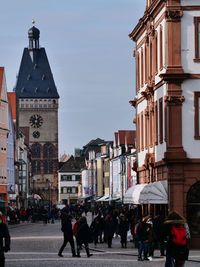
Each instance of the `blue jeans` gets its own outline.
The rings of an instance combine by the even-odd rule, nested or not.
[[[183,267],[186,265],[184,264],[178,264],[178,262],[176,262],[176,261],[173,257],[168,254],[168,252],[166,252],[166,258],[165,267]]]
[[[142,256],[142,252],[144,252],[144,258],[147,258],[147,245],[145,241],[141,240],[142,241],[138,241],[138,257],[141,258]]]

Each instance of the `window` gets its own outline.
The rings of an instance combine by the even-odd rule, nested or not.
[[[163,32],[162,25],[160,25],[160,71],[163,67]]]
[[[71,187],[67,187],[67,193],[72,193],[72,188]]]
[[[48,174],[46,173],[52,174],[53,172],[53,161],[49,161],[45,160],[44,163],[44,173],[45,173]]]
[[[157,33],[156,31],[155,40],[155,48],[154,46],[155,50],[155,56],[154,54],[155,62],[155,72],[157,75],[158,69],[158,40]]]
[[[81,175],[76,175],[76,181],[80,181],[81,179]]]
[[[157,101],[155,103],[154,113],[155,115],[155,143],[157,146],[158,142],[158,114]]]
[[[61,175],[61,181],[67,181],[67,176],[65,175]]]
[[[195,133],[194,135],[195,139],[200,139],[200,125],[199,121],[200,117],[200,92],[194,92],[194,108],[195,112],[194,116],[194,120],[195,130],[194,128]]]
[[[32,158],[40,158],[41,152],[40,145],[38,144],[33,144],[31,147],[31,154]]]
[[[144,131],[143,122],[144,124],[143,119],[143,111],[141,114],[141,150],[144,150]]]
[[[137,121],[137,144],[138,152],[140,152],[140,119],[138,114]]]
[[[139,91],[140,87],[140,55],[138,51],[137,60],[137,88]]]
[[[159,100],[159,142],[162,143],[163,143],[163,100],[161,97]]]
[[[200,61],[200,17],[194,17],[194,21],[195,33],[194,32],[195,36],[195,56],[194,61]]]
[[[143,69],[144,64],[143,59],[144,61],[143,52],[143,48],[141,48],[141,85],[143,88],[144,82],[144,67]]]
[[[146,43],[145,45],[145,83],[149,82],[148,81],[148,48]]]
[[[44,161],[44,173],[48,173],[48,162],[46,161]]]
[[[153,54],[152,41],[150,44],[150,81],[152,79],[153,69]]]

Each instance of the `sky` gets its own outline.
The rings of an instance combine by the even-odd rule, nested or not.
[[[121,130],[134,130],[134,110],[128,102],[135,97],[135,67],[133,53],[135,44],[128,36],[145,12],[146,0],[30,0],[10,0],[1,2],[1,11],[0,22],[1,26],[0,37],[0,65],[5,67],[8,91],[13,91],[22,56],[24,47],[28,47],[28,29],[32,27],[32,17],[36,21],[35,25],[40,31],[40,45],[45,48],[60,97],[59,104],[59,154],[74,154],[74,148],[81,148],[93,139],[100,138],[111,141],[114,139],[114,132]]]

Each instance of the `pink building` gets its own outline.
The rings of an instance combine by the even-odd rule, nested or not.
[[[0,67],[0,198],[1,206],[3,202],[6,206],[8,199],[7,178],[7,138],[9,130],[8,119],[8,107],[7,90],[4,67]]]

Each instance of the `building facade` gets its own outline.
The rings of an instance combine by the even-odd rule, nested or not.
[[[77,203],[78,197],[78,189],[82,179],[81,176],[81,171],[85,166],[85,162],[83,158],[74,158],[72,155],[62,166],[59,171],[59,203],[62,204],[68,204],[68,205],[72,204]]]
[[[31,171],[32,175],[30,184],[32,192],[37,194],[44,200],[49,200],[49,187],[51,187],[52,196],[51,201],[55,204],[57,204],[58,198],[58,119],[58,104],[59,97],[45,50],[45,48],[41,48],[39,44],[40,32],[34,25],[28,32],[29,44],[28,48],[25,48],[23,54],[15,88],[19,99],[19,127],[24,128],[28,127],[29,131],[24,134],[28,135],[29,145],[31,152]]]
[[[7,170],[7,138],[9,131],[8,107],[7,90],[5,72],[4,67],[0,67],[0,208],[1,206],[5,207],[8,203],[8,191]]]
[[[16,203],[15,184],[15,176],[14,157],[14,151],[15,147],[14,144],[15,136],[13,120],[12,113],[12,109],[11,94],[14,94],[12,93],[8,93],[8,99],[9,107],[8,111],[9,123],[9,133],[7,139],[7,173],[8,191],[8,201],[9,205],[12,205],[13,202]]]
[[[154,183],[160,181],[166,181],[168,185],[168,211],[177,210],[188,219],[192,235],[192,244],[198,246],[200,233],[199,223],[200,215],[200,202],[199,198],[200,190],[200,157],[199,150],[200,146],[199,113],[200,83],[200,6],[199,1],[193,0],[147,0],[146,5],[146,10],[142,18],[129,36],[132,40],[136,42],[136,58],[137,72],[136,97],[131,103],[136,109],[137,141],[138,163],[137,170],[139,183]],[[159,212],[160,206],[149,203],[144,208],[150,212]]]

